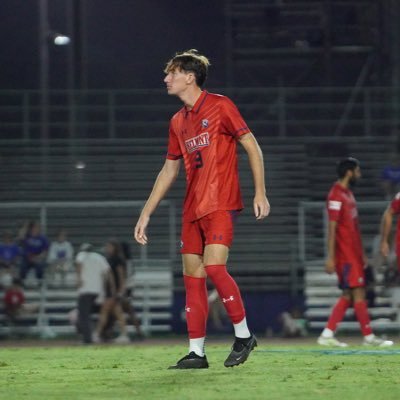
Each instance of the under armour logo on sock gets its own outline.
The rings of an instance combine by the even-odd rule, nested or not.
[[[192,311],[191,310],[191,308],[189,307],[185,307],[185,311],[188,312]]]
[[[229,296],[231,297],[225,298],[222,299],[223,303],[229,302],[230,301],[234,301],[234,296]]]

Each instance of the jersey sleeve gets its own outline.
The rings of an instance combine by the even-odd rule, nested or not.
[[[400,214],[400,192],[396,194],[396,195],[393,199],[390,206],[393,211],[394,214]]]
[[[176,133],[173,127],[172,121],[171,121],[169,129],[169,137],[167,154],[166,158],[170,160],[177,160],[182,158],[183,156],[179,143],[179,141]]]
[[[327,209],[328,217],[329,221],[332,221],[337,222],[339,219],[342,211],[342,207],[343,205],[340,196],[334,194],[330,194],[328,197],[327,202]]]
[[[77,263],[83,263],[83,262],[85,258],[85,253],[83,252],[79,252],[76,257],[76,259],[75,259]]]
[[[223,133],[230,135],[236,138],[251,132],[247,125],[234,103],[228,98],[224,97],[220,102],[220,106],[222,129]]]

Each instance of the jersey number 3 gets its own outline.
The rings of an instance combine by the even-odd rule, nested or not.
[[[196,169],[204,167],[203,166],[203,160],[200,151],[196,151],[195,157],[195,161],[194,166]]]

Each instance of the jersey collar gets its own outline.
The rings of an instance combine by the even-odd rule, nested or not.
[[[351,192],[350,188],[346,188],[342,186],[339,182],[336,182],[335,185],[340,191],[347,193],[351,193]]]
[[[207,96],[208,96],[208,92],[205,90],[204,89],[199,97],[191,110],[186,110],[188,109],[184,106],[182,110],[184,113],[186,118],[190,112],[196,113],[197,114],[200,110],[204,103]]]

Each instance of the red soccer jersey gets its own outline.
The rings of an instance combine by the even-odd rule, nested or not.
[[[396,194],[396,195],[392,201],[390,206],[396,216],[400,214],[400,192]],[[400,252],[400,218],[397,218],[396,237],[396,254],[399,260]]]
[[[336,236],[336,247],[335,251],[336,265],[342,265],[347,263],[363,267],[363,250],[359,226],[358,213],[355,199],[351,190],[345,188],[336,182],[330,190],[327,200],[327,208],[329,221],[337,221]]]
[[[172,117],[170,124],[168,152],[167,158],[173,160],[183,158],[186,172],[186,193],[184,202],[183,221],[193,221],[217,210],[238,210],[243,208],[237,166],[237,139],[250,131],[238,110],[231,100],[224,96],[203,92],[190,112],[184,107]]]

